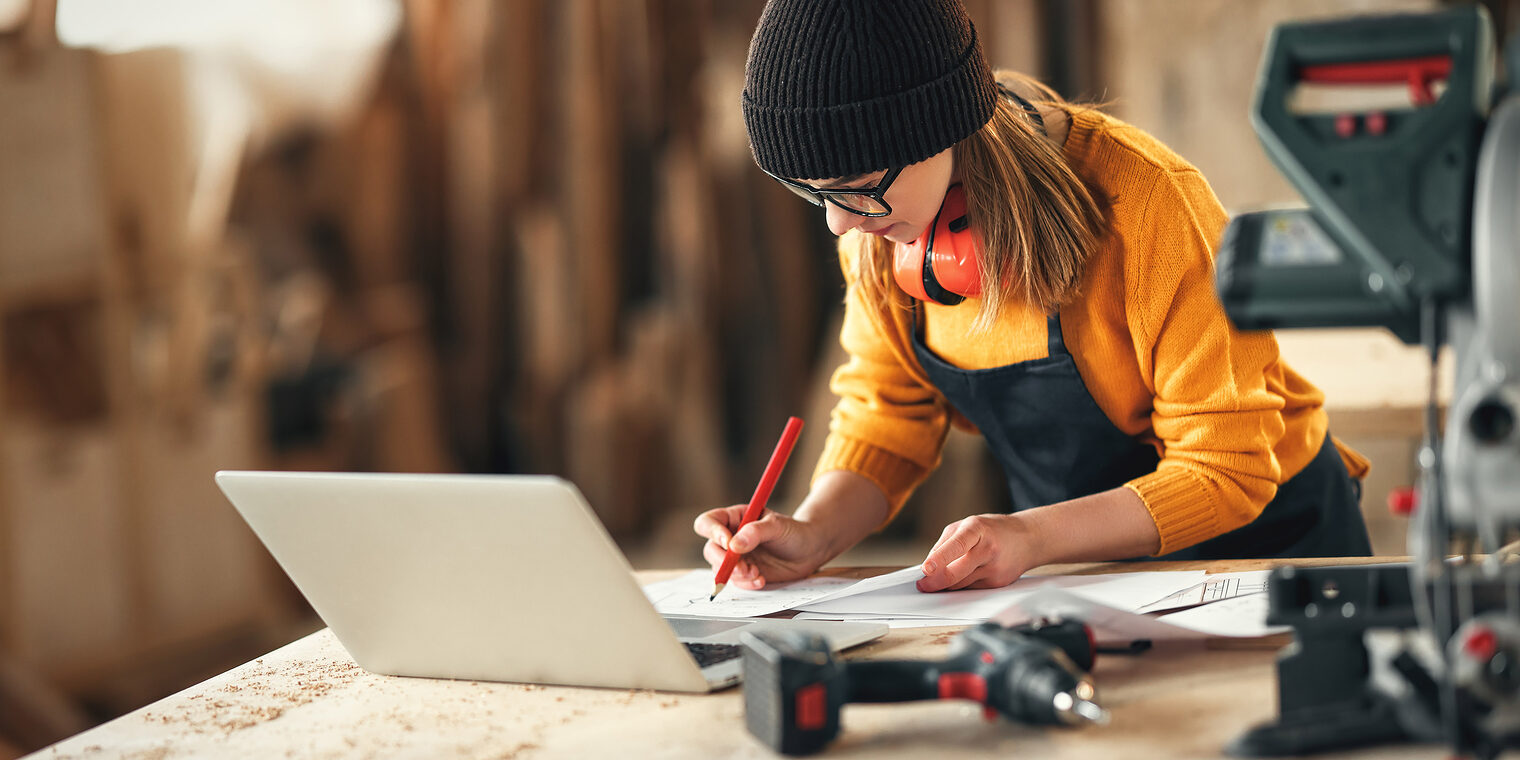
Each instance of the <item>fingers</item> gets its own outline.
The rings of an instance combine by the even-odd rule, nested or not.
[[[917,583],[919,590],[929,592],[949,589],[967,578],[981,564],[972,555],[973,550],[981,542],[981,537],[967,519],[947,527],[948,534],[929,552],[921,566],[926,576]]]
[[[748,525],[741,532],[743,539],[735,542],[736,534],[732,532],[731,527],[741,524],[743,512],[746,506],[741,504],[710,510],[701,514],[695,519],[693,527],[696,533],[709,539],[704,545],[702,551],[703,557],[715,571],[722,565],[729,549],[742,554],[750,551],[784,532],[775,525],[775,520],[766,521],[775,513],[767,513],[762,519]],[[738,588],[757,590],[765,586],[766,580],[758,565],[752,561],[741,558],[735,565],[729,577],[728,583]],[[762,522],[767,523],[756,529]]]
[[[766,579],[756,563],[742,558],[735,564],[727,583],[741,589],[756,590],[763,588],[766,583]],[[703,546],[703,557],[716,572],[723,562],[727,552],[710,541]]]
[[[979,589],[993,589],[1005,587],[1017,579],[1005,580],[996,575],[990,575],[985,573],[979,573],[976,579],[965,582],[965,584],[954,589],[948,589],[946,590]]]
[[[730,506],[709,510],[698,515],[693,524],[693,529],[698,535],[717,543],[720,548],[726,548],[732,535],[732,528],[741,522],[745,505],[732,505]]]
[[[719,546],[715,541],[710,540],[704,544],[702,551],[703,558],[716,570],[723,561],[726,553],[726,550]]]
[[[999,588],[1015,582],[1030,566],[1031,547],[1025,542],[1014,515],[975,515],[947,526],[939,541],[926,557],[922,567],[925,577],[918,582],[918,589],[926,592],[972,588]]]
[[[728,544],[735,552],[746,553],[763,544],[784,538],[790,530],[790,521],[773,512],[766,511],[761,518],[741,528],[734,533]]]
[[[939,540],[926,556],[921,568],[927,577],[938,577],[952,561],[964,556],[969,549],[979,541],[968,518],[946,526]]]
[[[785,536],[788,529],[787,522],[774,513],[768,511],[762,518],[740,528],[728,542],[728,547],[737,553],[743,554],[751,552],[769,542]],[[767,582],[758,563],[746,558],[741,558],[730,577],[730,581],[745,589],[756,590],[763,588]]]
[[[747,561],[742,561],[737,564],[733,573],[730,578],[730,583],[734,584],[741,588],[752,590],[758,590],[764,588],[766,581],[765,577],[755,564]]]
[[[985,542],[979,542],[965,555],[947,564],[947,576],[950,580],[944,590],[957,590],[973,587],[987,579],[990,571],[989,563],[992,553]]]
[[[730,551],[741,556],[729,577],[729,583],[748,589],[762,589],[770,580],[787,581],[807,576],[817,567],[806,563],[820,553],[815,536],[800,523],[786,515],[766,510],[759,519],[740,527],[745,504],[706,511],[697,517],[693,525],[694,531],[708,539],[702,550],[704,559],[715,568],[719,568]]]
[[[720,561],[723,552],[730,549],[741,554],[746,553],[767,542],[781,538],[788,534],[789,524],[776,513],[766,511],[761,518],[733,532],[731,527],[741,523],[743,504],[735,506],[710,510],[699,515],[692,526],[697,534],[709,539],[708,547],[716,547]],[[704,547],[704,557],[708,557],[709,548]]]
[[[1001,578],[1000,563],[1010,558],[1000,556],[1003,550],[998,529],[999,516],[978,515],[950,524],[943,532],[940,540],[925,558],[922,568],[926,576],[917,583],[919,590],[927,592],[975,587],[979,588],[998,587],[1011,582],[1012,578]]]

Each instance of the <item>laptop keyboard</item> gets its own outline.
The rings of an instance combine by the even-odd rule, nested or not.
[[[683,642],[700,667],[704,668],[718,663],[737,658],[741,655],[741,646],[733,644],[724,644]]]

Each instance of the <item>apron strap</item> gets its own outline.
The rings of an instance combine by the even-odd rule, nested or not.
[[[1060,321],[1059,308],[1047,317],[1048,347],[1048,355],[1054,357],[1068,353],[1064,343]]]

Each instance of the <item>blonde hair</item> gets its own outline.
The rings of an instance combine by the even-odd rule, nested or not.
[[[1017,297],[1048,314],[1074,296],[1085,265],[1106,229],[1105,206],[1100,195],[1072,170],[1058,145],[1046,138],[1022,107],[1006,97],[1000,97],[989,122],[952,148],[965,194],[970,228],[982,244],[978,265],[982,283],[981,304],[972,329],[985,332],[1011,298]],[[857,280],[868,303],[881,307],[910,308],[912,299],[896,287],[891,274],[894,244],[881,238],[866,238],[858,262]],[[1061,109],[1069,115],[1085,107],[1074,106],[1038,81],[1018,73],[999,71],[998,81],[1022,83],[1040,94],[1032,102]]]

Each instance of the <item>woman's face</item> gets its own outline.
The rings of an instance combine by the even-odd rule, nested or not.
[[[863,233],[879,235],[895,243],[910,243],[934,220],[952,180],[954,167],[952,149],[947,149],[921,162],[904,167],[883,196],[892,210],[887,216],[869,217],[854,214],[832,203],[824,203],[828,225],[832,233],[839,236],[858,227]],[[813,182],[807,183],[821,189],[874,188],[887,172],[884,170],[850,180],[846,183]]]

